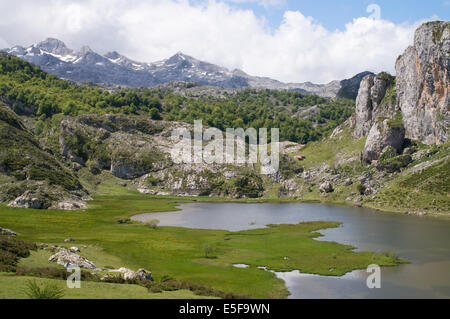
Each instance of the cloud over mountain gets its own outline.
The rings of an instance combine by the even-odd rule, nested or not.
[[[241,69],[250,74],[270,77],[286,82],[300,82],[309,81],[323,83],[336,79],[346,78],[364,70],[378,71],[385,70],[394,72],[394,62],[397,56],[411,43],[416,24],[397,24],[384,20],[373,20],[365,17],[357,18],[347,24],[343,30],[329,31],[312,18],[304,16],[300,11],[286,11],[282,22],[278,28],[272,29],[250,10],[244,10],[226,3],[212,0],[208,1],[131,0],[126,2],[118,0],[46,0],[38,1],[25,0],[18,2],[0,2],[0,45],[4,47],[18,44],[27,45],[37,42],[47,37],[54,37],[63,40],[72,48],[87,44],[100,53],[117,50],[135,60],[142,61],[156,61],[172,55],[179,51],[231,69]],[[273,4],[278,2],[268,1]]]

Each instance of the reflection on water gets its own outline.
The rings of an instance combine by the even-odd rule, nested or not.
[[[160,225],[207,229],[221,229],[233,231],[261,228],[269,224],[294,224],[305,221],[336,221],[344,223],[340,228],[322,230],[323,237],[316,240],[333,241],[354,246],[361,251],[391,252],[411,262],[411,264],[382,268],[381,289],[368,289],[366,285],[367,273],[363,270],[354,271],[341,277],[328,277],[305,274],[301,274],[297,271],[286,273],[275,273],[278,277],[284,280],[292,298],[450,298],[450,221],[447,221],[377,212],[367,209],[311,204],[253,204],[231,203],[200,203],[181,205],[182,211],[166,213],[156,213],[137,215],[132,219],[144,221],[157,218],[161,221]]]

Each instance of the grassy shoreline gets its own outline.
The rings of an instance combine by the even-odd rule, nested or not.
[[[64,245],[64,239],[71,237],[76,240],[72,245],[84,245],[98,249],[101,253],[89,253],[89,248],[86,252],[93,262],[103,267],[110,263],[114,263],[113,267],[125,267],[133,269],[144,268],[152,271],[156,282],[165,276],[206,285],[224,292],[238,293],[256,298],[285,298],[290,294],[281,279],[276,278],[274,274],[255,268],[259,266],[265,266],[272,270],[281,271],[297,270],[308,273],[339,276],[356,269],[362,269],[373,263],[385,266],[395,266],[400,262],[395,256],[365,252],[353,252],[354,247],[331,242],[325,242],[314,240],[321,234],[316,231],[327,228],[338,227],[340,223],[330,222],[303,223],[296,225],[274,225],[268,228],[237,232],[232,232],[221,230],[204,230],[170,227],[159,227],[153,230],[138,221],[125,224],[117,224],[117,219],[143,213],[172,211],[177,210],[176,205],[187,202],[201,202],[201,198],[158,197],[133,193],[115,196],[97,195],[89,205],[89,209],[78,211],[43,211],[12,208],[0,204],[0,225],[18,232],[18,238],[39,243]],[[213,255],[206,257],[204,250],[205,245],[212,247]],[[246,269],[238,269],[231,265],[241,263],[251,265]],[[208,199],[203,201],[225,202],[223,199]],[[244,202],[268,202],[268,201],[248,201]]]

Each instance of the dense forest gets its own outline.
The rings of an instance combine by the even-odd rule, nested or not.
[[[39,120],[36,125],[37,131],[54,116],[62,114],[72,116],[89,113],[106,114],[127,114],[146,115],[156,120],[179,121],[191,123],[195,120],[203,120],[205,125],[222,129],[229,128],[280,128],[280,139],[303,143],[316,140],[328,134],[338,125],[345,121],[354,111],[354,101],[343,99],[332,100],[297,92],[251,89],[227,93],[223,97],[207,96],[199,97],[177,94],[169,87],[143,88],[107,88],[86,84],[78,84],[58,78],[41,70],[40,68],[11,55],[0,53],[0,99],[12,106],[17,113],[23,113],[23,108],[31,108]],[[301,116],[303,111],[307,112],[307,116]]]

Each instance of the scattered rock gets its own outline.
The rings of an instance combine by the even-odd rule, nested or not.
[[[76,241],[72,238],[68,238],[63,241],[65,242],[72,242]]]
[[[353,184],[353,181],[349,178],[347,178],[344,183],[345,186],[349,186]]]
[[[81,252],[80,248],[73,246],[75,247],[71,247],[70,250],[72,252]]]

